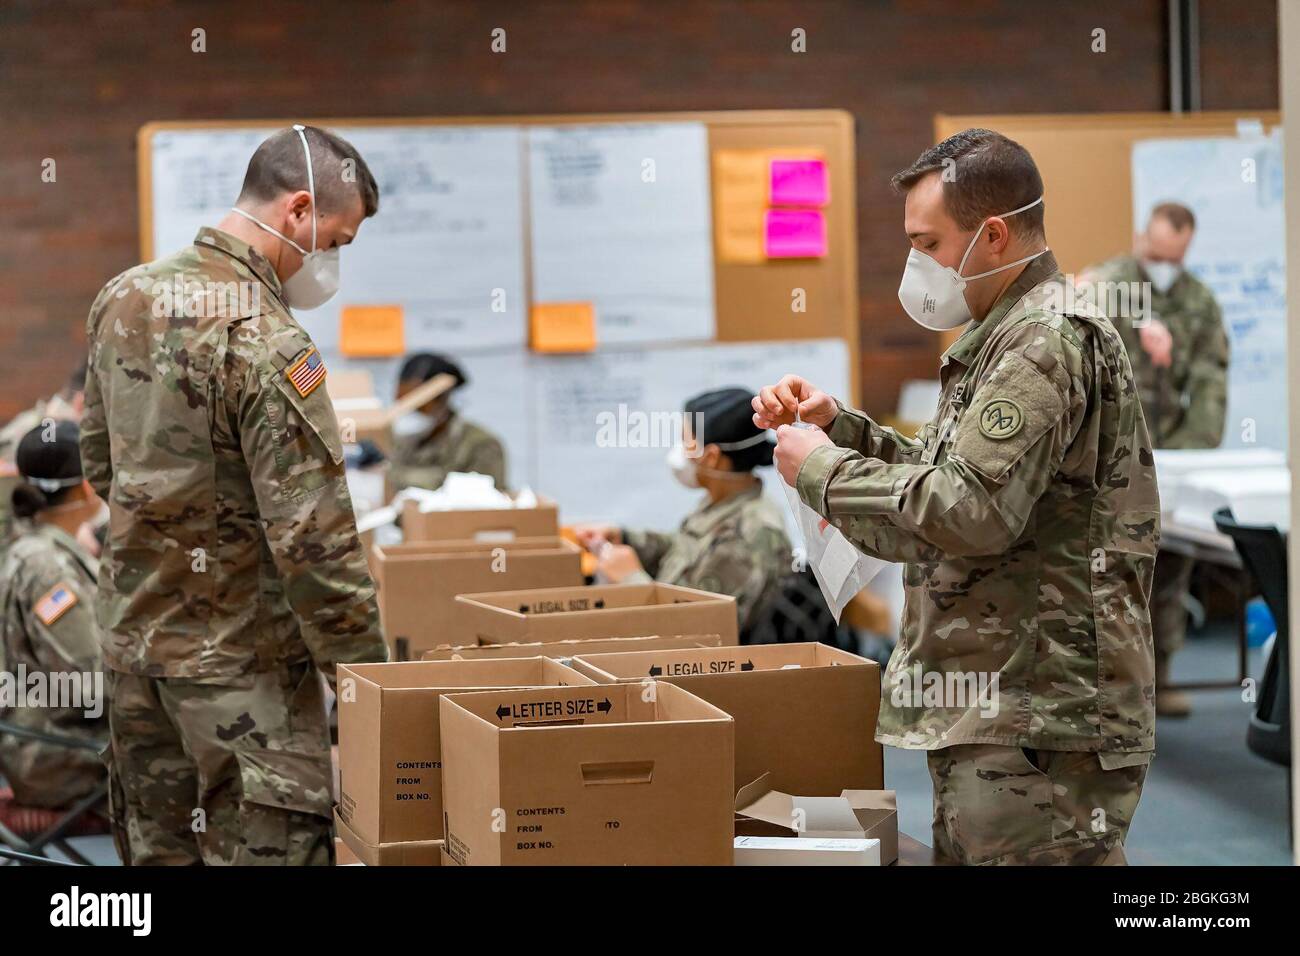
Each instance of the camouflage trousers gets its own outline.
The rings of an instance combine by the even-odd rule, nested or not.
[[[321,683],[315,668],[305,663],[274,671],[218,681],[145,677],[121,672],[110,674],[110,803],[118,852],[127,865],[328,865],[333,863],[332,780],[328,726]]]
[[[945,862],[973,865],[1125,865],[1123,844],[1145,780],[1150,754],[1104,754],[1056,751],[1027,751],[1017,747],[981,744],[956,746],[929,752],[928,763],[934,787],[933,835],[935,854]]]
[[[1184,645],[1187,617],[1184,600],[1189,591],[1194,560],[1190,557],[1161,549],[1157,556],[1154,573],[1150,606],[1154,644],[1157,655],[1169,656],[1177,652]]]

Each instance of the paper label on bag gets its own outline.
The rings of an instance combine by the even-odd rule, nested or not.
[[[819,570],[826,585],[833,594],[839,594],[848,576],[858,561],[860,554],[848,541],[841,532],[835,531],[831,535],[825,551],[819,563]]]

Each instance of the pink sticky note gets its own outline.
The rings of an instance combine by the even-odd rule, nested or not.
[[[824,214],[819,210],[783,210],[773,209],[765,212],[764,229],[764,247],[767,258],[817,258],[827,256],[827,234]]]
[[[772,159],[770,163],[769,192],[770,204],[776,206],[806,206],[823,207],[829,202],[829,178],[826,162],[821,159]]]

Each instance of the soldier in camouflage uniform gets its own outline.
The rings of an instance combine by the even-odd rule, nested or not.
[[[300,864],[332,862],[331,765],[321,672],[332,684],[336,663],[385,660],[375,598],[346,485],[340,433],[325,386],[325,363],[289,308],[313,308],[329,298],[338,282],[331,262],[378,206],[377,188],[363,160],[348,143],[321,129],[296,127],[273,134],[252,156],[238,205],[216,228],[201,228],[193,245],[116,277],[100,293],[89,314],[90,371],[81,433],[85,474],[110,506],[110,528],[101,564],[97,609],[111,681],[112,793],[119,849],[127,863]]]
[[[1229,346],[1220,308],[1209,288],[1181,267],[1195,232],[1195,215],[1182,204],[1166,202],[1154,208],[1145,231],[1138,238],[1134,254],[1118,257],[1088,269],[1080,277],[1080,286],[1096,301],[1106,302],[1115,290],[1141,290],[1127,299],[1134,305],[1132,316],[1112,316],[1128,351],[1154,447],[1176,449],[1215,448],[1222,442],[1226,413]],[[1156,650],[1157,713],[1162,716],[1187,716],[1192,706],[1187,694],[1166,689],[1172,657],[1184,644],[1187,617],[1185,603],[1194,562],[1190,557],[1165,549],[1157,557],[1151,609]]]
[[[0,768],[20,805],[64,808],[89,795],[104,781],[104,767],[97,753],[109,739],[98,635],[93,608],[98,563],[73,539],[79,525],[99,509],[99,501],[82,475],[76,423],[61,421],[48,430],[39,424],[18,442],[16,460],[22,479],[12,494],[15,535],[0,561],[0,672],[30,687],[30,675],[44,675],[50,694],[37,705],[0,706],[0,719],[28,730],[85,741],[93,747],[77,749],[0,734]]]
[[[19,413],[0,429],[0,549],[8,534],[11,517],[9,509],[11,492],[17,481],[13,461],[17,444],[31,429],[48,420],[76,422],[80,420],[84,399],[85,365],[83,361],[70,377],[62,390],[49,398],[38,401],[34,406]]]
[[[618,583],[662,582],[735,596],[742,640],[759,619],[782,578],[791,573],[792,553],[780,511],[763,493],[762,483],[753,470],[772,463],[772,446],[763,430],[757,429],[750,420],[750,390],[730,388],[704,393],[685,404],[684,445],[673,450],[673,472],[687,487],[704,489],[708,494],[674,534],[597,525],[579,526],[580,540],[601,557],[598,568],[605,579]],[[692,429],[701,428],[698,440]]]
[[[777,466],[804,499],[866,553],[905,564],[906,601],[900,639],[887,668],[877,739],[884,744],[927,751],[935,790],[934,841],[940,855],[966,864],[1123,863],[1122,846],[1154,748],[1153,655],[1148,605],[1160,511],[1151,449],[1128,358],[1113,325],[1090,305],[1075,303],[1045,243],[1037,168],[1024,148],[988,130],[968,130],[928,150],[894,181],[907,195],[906,228],[913,245],[900,296],[911,317],[930,328],[954,328],[975,319],[942,357],[940,408],[916,439],[882,427],[793,376],[761,391],[754,403],[756,424],[778,427]],[[789,428],[795,408],[824,431]]]
[[[452,390],[439,396],[418,411],[403,417],[395,424],[396,440],[390,463],[390,480],[395,488],[415,487],[437,490],[451,472],[471,472],[491,476],[497,489],[506,490],[506,466],[504,449],[500,440],[484,428],[463,418],[450,404],[451,394],[467,383],[463,370],[444,356],[419,352],[407,359],[399,373],[398,398],[440,374],[449,374],[457,381]]]

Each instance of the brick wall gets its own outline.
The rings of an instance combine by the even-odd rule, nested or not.
[[[807,0],[798,4],[762,1],[592,0],[585,2],[475,2],[163,0],[6,0],[0,10],[0,420],[58,386],[82,349],[84,316],[101,283],[136,261],[135,132],[147,120],[349,115],[378,116],[834,107],[849,109],[857,119],[863,382],[868,409],[892,407],[901,380],[933,374],[933,339],[903,316],[894,295],[906,252],[898,203],[886,179],[930,143],[933,113],[1068,112],[1163,109],[1167,105],[1163,0],[896,0]],[[1264,109],[1277,107],[1276,7],[1272,0],[1201,0],[1204,107]],[[508,29],[508,54],[490,54],[489,32],[499,26]],[[808,53],[789,53],[790,30],[807,30]],[[1107,29],[1108,53],[1090,53],[1091,30]],[[191,53],[191,29],[206,29],[207,53]],[[40,181],[45,157],[57,160],[57,183]]]

